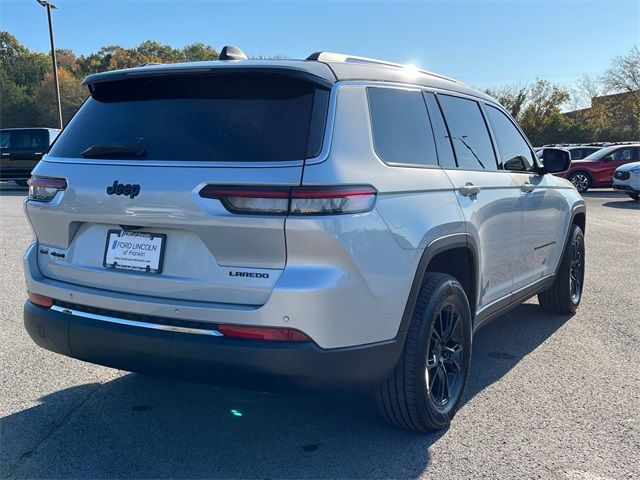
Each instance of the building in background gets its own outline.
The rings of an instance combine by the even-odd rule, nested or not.
[[[593,97],[591,100],[591,107],[564,113],[565,119],[571,123],[578,124],[582,123],[606,125],[608,130],[612,131],[625,132],[628,137],[623,140],[640,140],[639,136],[640,128],[640,91],[633,91]],[[594,139],[591,141],[604,140],[610,139]]]

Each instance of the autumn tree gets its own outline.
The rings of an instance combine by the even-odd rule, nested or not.
[[[33,96],[46,71],[52,67],[48,55],[29,51],[12,35],[8,32],[0,31],[0,126],[28,126],[36,114]]]
[[[66,70],[58,69],[58,76],[60,91],[60,96],[62,111],[63,123],[66,124],[78,108],[88,96],[88,92],[74,76]],[[40,84],[34,95],[37,117],[36,124],[32,126],[50,126],[57,125],[58,120],[57,109],[54,92],[54,86],[53,75],[47,72],[44,79]]]
[[[535,144],[540,144],[561,141],[555,134],[563,129],[565,121],[561,113],[561,107],[569,98],[569,93],[560,87],[552,84],[546,80],[539,79],[529,88],[529,98],[520,118],[520,123],[522,127],[527,133],[531,141]]]
[[[506,85],[498,88],[485,90],[486,93],[494,98],[510,113],[513,118],[518,119],[527,101],[529,94],[529,85],[522,83],[516,83],[514,84]]]

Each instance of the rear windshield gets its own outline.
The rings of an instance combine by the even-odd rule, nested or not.
[[[42,129],[21,129],[19,130],[4,130],[0,131],[0,148],[5,150],[26,151],[36,150],[41,151],[46,151],[49,146],[49,134],[48,130]]]
[[[50,156],[83,158],[82,153],[95,146],[124,145],[142,148],[145,160],[239,162],[300,160],[319,155],[325,125],[329,92],[310,82],[280,74],[243,74],[190,75],[138,78],[96,84],[92,95],[77,113],[51,149]]]

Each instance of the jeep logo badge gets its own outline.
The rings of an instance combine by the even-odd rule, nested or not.
[[[106,193],[109,195],[123,195],[128,196],[132,199],[138,195],[140,191],[140,184],[119,184],[117,180],[115,180],[112,185],[106,188]]]

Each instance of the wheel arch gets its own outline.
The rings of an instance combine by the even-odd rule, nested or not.
[[[399,332],[406,332],[409,327],[419,292],[425,280],[425,275],[429,272],[447,273],[455,277],[462,285],[468,298],[473,318],[477,307],[479,270],[478,252],[475,240],[472,235],[465,233],[457,233],[437,238],[429,243],[423,252],[415,274],[400,325]]]
[[[562,253],[563,255],[567,248],[570,240],[573,225],[578,225],[585,234],[586,230],[586,207],[584,203],[579,203],[573,207],[571,214],[571,220],[568,225],[566,232],[565,237]],[[556,276],[560,267],[562,260],[562,255],[558,261],[558,262],[554,271],[554,276]]]

